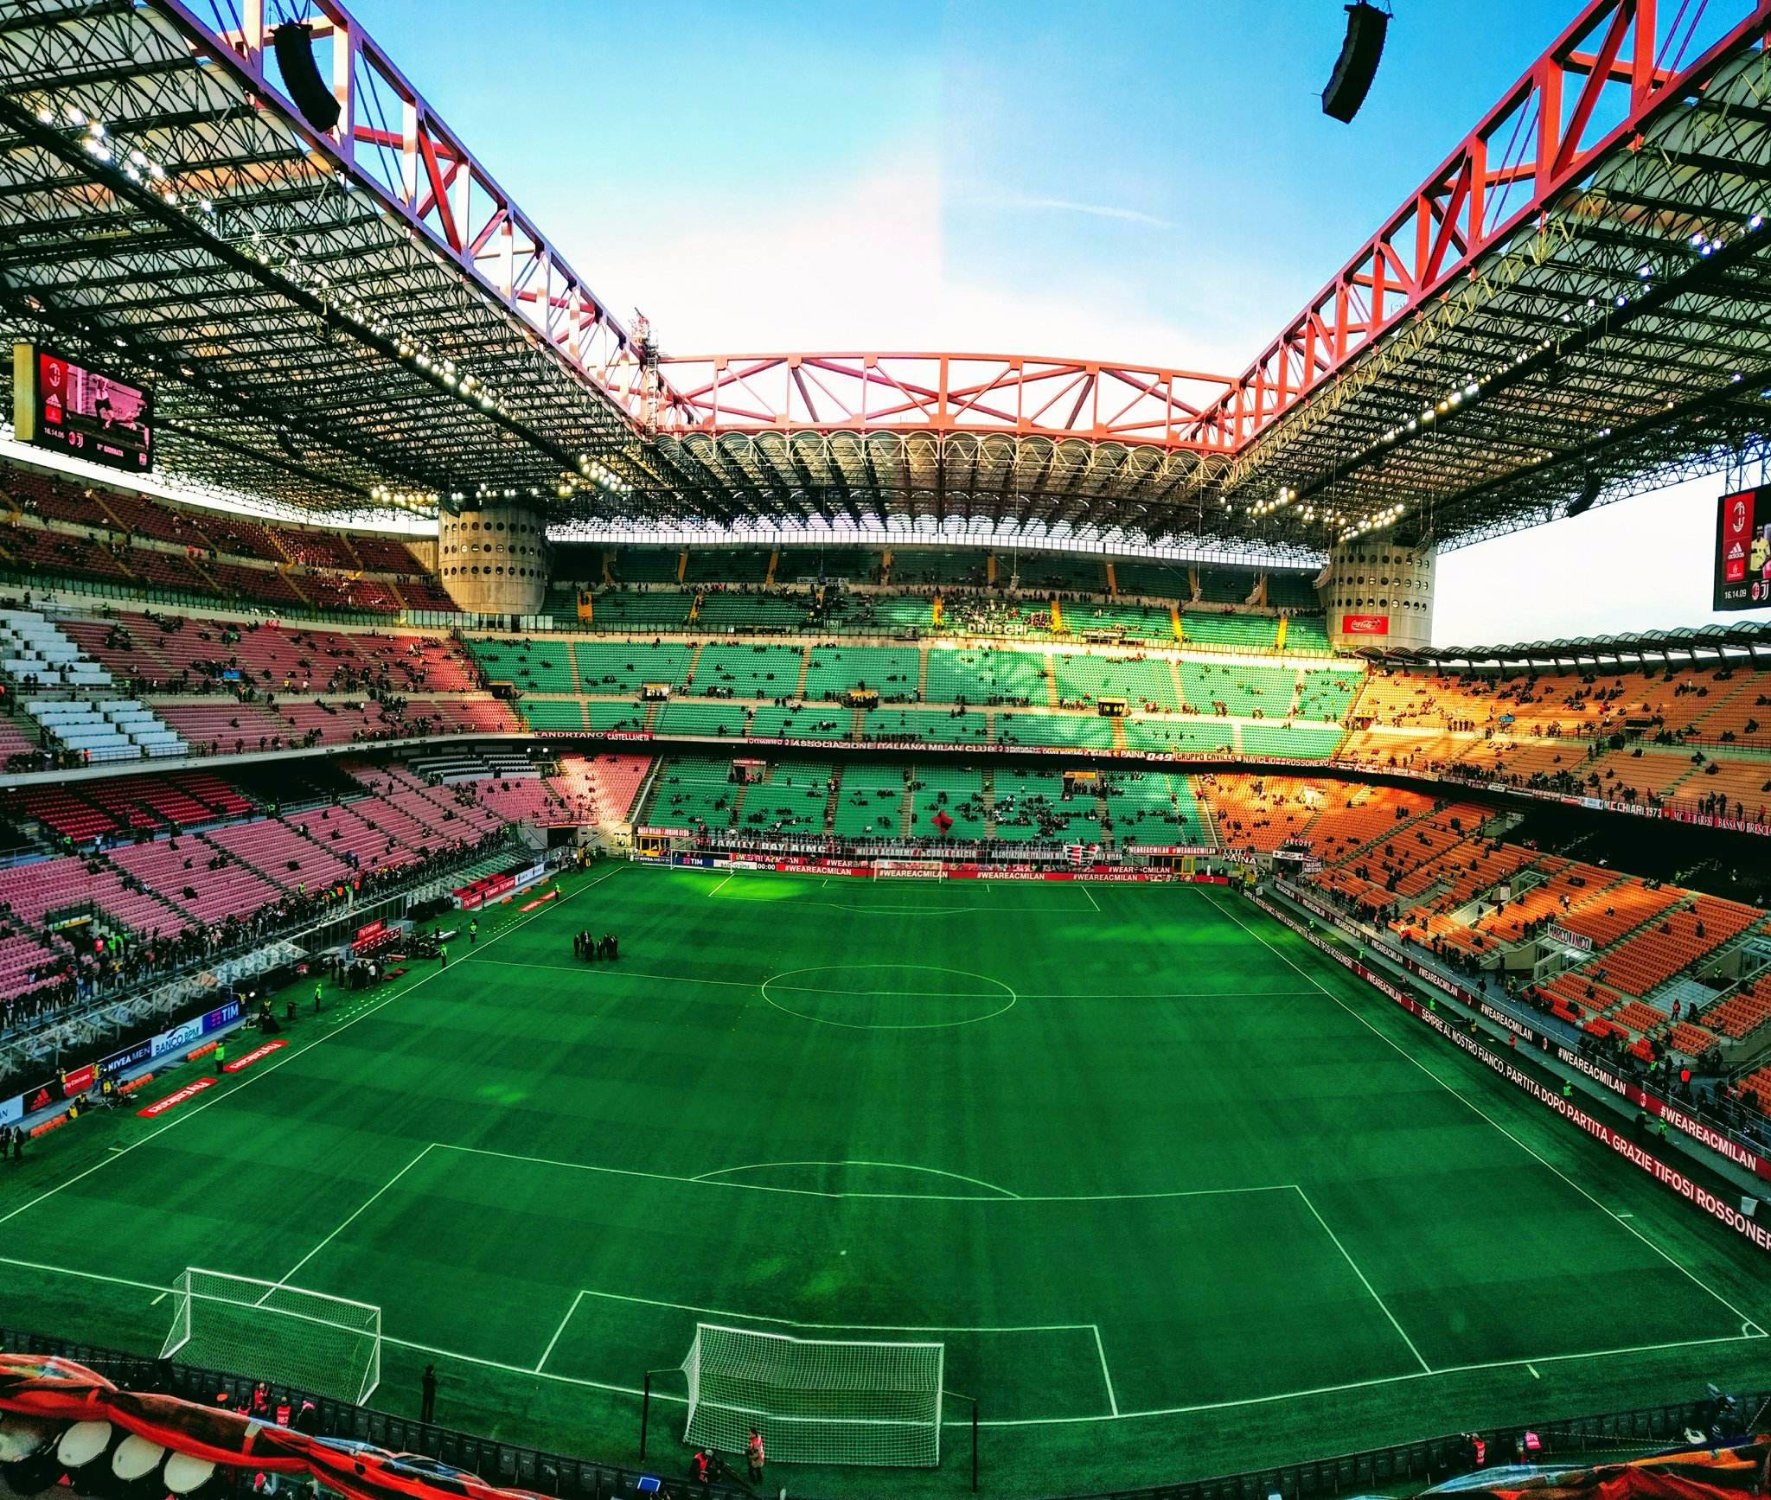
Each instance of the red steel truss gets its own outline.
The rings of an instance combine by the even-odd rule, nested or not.
[[[1771,27],[1771,0],[1589,0],[1579,15],[1450,154],[1241,375],[1231,378],[1188,372],[1016,355],[810,353],[700,356],[663,362],[682,401],[682,430],[703,432],[893,430],[1041,433],[1207,453],[1237,453],[1426,301],[1476,270],[1482,258],[1587,175],[1602,156],[1638,145],[1640,128],[1658,109],[1678,106],[1681,84]],[[1739,13],[1724,37],[1686,61],[1702,14],[1709,5]]]
[[[1210,433],[1197,436],[1203,412],[1229,390],[1227,378],[1195,372],[1008,354],[882,352],[689,356],[663,359],[660,368],[680,402],[671,425],[679,432],[716,433],[747,430],[928,432],[1048,436],[1205,451],[1219,447]]]
[[[265,0],[150,0],[202,49],[220,58],[256,93],[274,100],[295,129],[357,181],[371,183],[397,212],[467,275],[522,319],[574,368],[606,391],[641,389],[637,342],[350,12],[335,0],[310,0],[308,8],[318,62],[342,108],[339,123],[324,134],[307,124],[265,64],[276,19]],[[674,403],[665,389],[649,399],[666,413]]]
[[[987,353],[865,352],[658,356],[642,326],[624,327],[339,0],[306,0],[318,61],[342,110],[332,132],[305,124],[267,54],[278,9],[267,0],[0,0],[0,333],[59,339],[156,374],[171,464],[211,481],[329,509],[393,488],[401,505],[496,493],[560,502],[560,513],[722,522],[777,515],[988,519],[1312,548],[1407,517],[1411,536],[1443,544],[1545,519],[1576,500],[1699,472],[1771,435],[1771,361],[1762,338],[1771,277],[1771,0],[1593,0],[1247,369],[1234,377],[1086,359]]]
[[[1603,156],[1640,147],[1642,127],[1659,111],[1681,107],[1687,82],[1709,71],[1716,60],[1763,37],[1771,20],[1771,0],[1588,0],[1577,17],[1450,154],[1201,417],[1190,435],[1197,441],[1217,440],[1239,450],[1334,376],[1425,302],[1476,271],[1482,258],[1585,178]],[[1707,9],[1732,17],[1726,34],[1688,63],[1686,55]]]

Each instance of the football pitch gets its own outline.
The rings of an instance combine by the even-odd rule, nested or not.
[[[1353,1450],[1483,1423],[1566,1416],[1700,1394],[1703,1382],[1761,1380],[1771,1309],[1764,1258],[1439,1039],[1229,890],[1209,887],[848,880],[606,866],[566,881],[560,904],[484,914],[478,944],[313,1018],[306,985],[287,1045],[152,1120],[133,1111],[209,1071],[193,1062],[131,1097],[131,1111],[58,1130],[0,1173],[0,1323],[156,1353],[172,1322],[174,1280],[194,1265],[379,1305],[384,1337],[381,1408],[416,1413],[419,1370],[437,1364],[443,1423],[621,1463],[636,1458],[641,1381],[653,1372],[653,1463],[680,1473],[685,1355],[701,1321],[810,1338],[942,1342],[948,1399],[941,1471],[784,1470],[770,1477],[804,1493],[960,1493],[969,1479],[969,1399],[979,1403],[986,1491],[1008,1494],[1122,1487]],[[580,928],[620,935],[617,964],[576,962],[570,935]]]

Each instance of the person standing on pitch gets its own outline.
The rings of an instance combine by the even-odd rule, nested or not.
[[[428,1425],[434,1421],[434,1416],[437,1381],[433,1364],[426,1364],[421,1380],[422,1399],[421,1404],[421,1421]]]
[[[753,1485],[761,1483],[764,1473],[765,1455],[764,1440],[758,1429],[752,1427],[749,1431],[746,1452],[750,1480]]]
[[[314,1012],[316,1016],[321,1013],[323,996],[323,980],[316,982],[314,993]]]
[[[470,943],[470,947],[477,945],[477,933],[478,929],[477,918],[470,920],[468,931]]]
[[[215,1071],[217,1076],[223,1075],[227,1052],[225,1042],[218,1042],[215,1051]]]

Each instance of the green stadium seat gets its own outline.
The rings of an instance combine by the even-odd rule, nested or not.
[[[756,707],[750,726],[750,737],[765,739],[810,739],[845,741],[853,738],[853,710],[825,703],[804,703],[795,705],[762,704]]]
[[[881,708],[865,712],[863,734],[868,741],[888,740],[905,740],[935,743],[988,743],[988,721],[984,712],[925,709]]]
[[[616,554],[611,574],[623,584],[673,584],[677,582],[680,552],[677,548],[659,548],[632,547],[620,549]]]
[[[577,690],[572,671],[571,644],[563,639],[525,639],[519,640],[471,639],[467,644],[491,681],[512,681],[520,690],[541,693],[570,693]]]
[[[970,704],[1023,703],[1041,707],[1049,702],[1044,653],[982,648],[961,650],[931,649],[928,653],[926,698],[929,703],[954,703],[962,700]]]
[[[811,618],[812,597],[806,591],[758,592],[726,591],[715,590],[703,593],[694,624],[712,630],[765,630],[778,632],[793,630],[808,626]]]
[[[1207,843],[1202,815],[1188,776],[1164,772],[1114,770],[1103,779],[1102,795],[1107,807],[1110,837],[1119,844],[1137,843],[1198,844]]]
[[[1343,721],[1363,679],[1363,672],[1359,670],[1306,669],[1303,675],[1303,684],[1298,701],[1298,718],[1325,721]]]
[[[1219,646],[1252,652],[1265,652],[1274,650],[1277,633],[1277,617],[1224,611],[1184,610],[1182,614],[1184,641]]]
[[[678,688],[684,683],[694,652],[692,646],[679,642],[612,642],[596,640],[576,640],[571,646],[584,692],[595,695],[638,694],[646,683],[664,683]]]
[[[943,550],[911,547],[894,549],[890,580],[895,584],[913,586],[960,584],[981,587],[987,583],[987,556],[980,550]]]
[[[769,550],[695,547],[689,549],[683,581],[687,583],[720,582],[761,585],[767,581],[770,556]]]
[[[770,766],[765,779],[744,788],[737,825],[755,831],[822,835],[826,829],[828,800],[834,769],[828,764],[781,762]]]
[[[1248,723],[1241,726],[1239,733],[1243,753],[1252,757],[1324,760],[1332,756],[1343,734],[1341,728],[1302,724],[1260,724]]]
[[[897,837],[901,832],[902,808],[905,788],[905,771],[901,765],[881,765],[873,763],[850,763],[843,767],[837,793],[833,823],[834,833],[844,837]]]
[[[1123,560],[1113,564],[1119,594],[1183,601],[1191,597],[1190,567],[1145,560]]]
[[[1127,748],[1154,753],[1206,754],[1232,750],[1234,742],[1234,723],[1212,716],[1190,715],[1132,717],[1122,724]]]
[[[1066,704],[1092,705],[1104,697],[1125,698],[1133,709],[1145,703],[1167,708],[1178,708],[1181,702],[1172,665],[1167,659],[1120,659],[1081,653],[1061,653],[1051,658],[1060,700]]]
[[[1070,603],[1061,605],[1063,623],[1067,632],[1084,635],[1093,631],[1119,631],[1129,636],[1154,642],[1174,643],[1172,614],[1169,610],[1158,606],[1101,602],[1084,604]]]
[[[655,733],[743,738],[748,721],[748,711],[744,705],[716,700],[674,699],[661,707],[655,719]]]
[[[1058,843],[1100,840],[1099,799],[1092,796],[1063,797],[1064,786],[1062,773],[1012,768],[997,768],[993,773],[992,825],[996,838],[1008,842]]]
[[[644,730],[647,712],[645,705],[635,702],[605,701],[590,700],[585,706],[591,729],[601,732],[614,731],[627,731],[638,732]]]
[[[1017,745],[1111,749],[1114,743],[1113,721],[1098,714],[1020,711],[999,711],[995,715],[996,743],[1003,745]]]
[[[716,687],[741,698],[789,698],[798,696],[798,684],[805,649],[800,645],[710,643],[703,646],[693,665],[694,676],[689,692],[704,695]]]
[[[910,783],[912,802],[911,832],[913,836],[973,841],[984,839],[986,832],[986,812],[982,771],[975,768],[958,768],[942,764],[912,765]],[[936,815],[943,812],[954,821],[945,835],[935,822]]]
[[[1290,617],[1287,629],[1286,650],[1329,652],[1330,646],[1325,619],[1319,615],[1295,615]]]
[[[715,829],[729,827],[736,812],[737,787],[731,780],[730,760],[683,756],[666,761],[655,781],[649,802],[638,822],[664,826],[693,826],[699,823]]]
[[[689,612],[694,600],[693,594],[671,589],[625,590],[606,590],[593,598],[592,627],[599,630],[642,631],[653,629],[681,630],[687,627]]]
[[[538,732],[554,732],[583,731],[589,727],[585,711],[586,706],[582,700],[544,699],[531,699],[520,702],[519,706],[522,716],[530,728]]]
[[[1289,716],[1297,686],[1298,671],[1289,667],[1263,667],[1183,659],[1178,667],[1186,702],[1202,714],[1211,713],[1218,703],[1232,716],[1259,716],[1280,720]]]
[[[916,700],[921,669],[921,652],[915,647],[848,647],[813,646],[805,681],[805,697],[809,700],[839,699],[854,687],[866,687],[878,692],[883,702]]]

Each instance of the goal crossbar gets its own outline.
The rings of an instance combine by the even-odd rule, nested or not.
[[[802,1339],[787,1334],[700,1323],[682,1367],[689,1380],[689,1408],[684,1441],[732,1453],[743,1452],[753,1427],[762,1433],[770,1456],[789,1462],[933,1467],[938,1465],[945,1347],[943,1343]]]
[[[176,1298],[173,1323],[159,1357],[181,1356],[184,1361],[229,1373],[262,1377],[288,1386],[363,1403],[380,1382],[381,1309],[376,1305],[288,1284],[192,1267],[181,1273],[173,1289]]]

